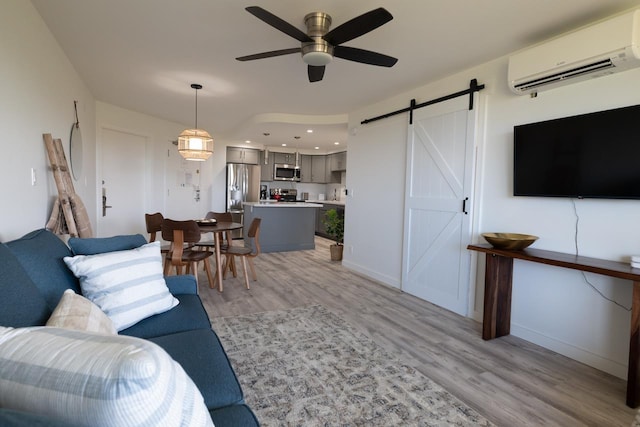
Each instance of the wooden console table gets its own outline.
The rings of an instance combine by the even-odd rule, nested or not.
[[[520,251],[516,251],[496,249],[488,244],[469,245],[467,249],[486,253],[485,289],[482,339],[488,340],[510,334],[513,264],[513,260],[516,259],[584,271],[632,281],[633,285],[630,337],[630,344],[627,383],[626,404],[630,407],[635,408],[640,405],[640,269],[633,268],[627,263],[619,262],[536,249],[527,249]]]

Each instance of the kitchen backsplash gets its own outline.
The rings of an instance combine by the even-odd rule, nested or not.
[[[274,188],[293,188],[297,189],[298,196],[302,198],[302,193],[308,193],[308,200],[318,200],[321,194],[324,194],[326,201],[334,200],[334,190],[335,192],[335,200],[344,201],[346,197],[345,190],[346,173],[341,173],[341,183],[322,184],[285,182],[287,181],[279,182],[280,181],[271,182],[261,182],[261,184],[267,185],[269,189]]]

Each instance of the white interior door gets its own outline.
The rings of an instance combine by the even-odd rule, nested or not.
[[[408,134],[402,277],[402,287],[404,291],[462,315],[468,315],[470,255],[466,248],[471,236],[471,205],[474,143],[475,113],[468,110],[469,97],[461,97],[452,100],[415,110]]]
[[[138,233],[146,235],[146,228],[144,218],[145,210],[146,138],[138,135],[106,128],[101,128],[101,184],[102,203],[99,207],[98,236],[102,237]]]

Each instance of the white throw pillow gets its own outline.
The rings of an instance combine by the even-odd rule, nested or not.
[[[132,337],[102,334],[50,327],[0,328],[0,407],[40,414],[76,425],[117,427],[115,426],[214,426],[200,392],[179,364],[172,359],[163,349],[152,342]]]
[[[152,315],[162,313],[176,306],[179,302],[169,291],[163,276],[162,259],[159,242],[152,242],[135,249],[91,255],[80,255],[64,258],[65,263],[79,280],[83,295],[98,306],[112,321],[118,332]]]
[[[73,290],[67,289],[63,294],[57,306],[48,320],[45,326],[57,327],[92,332],[97,332],[111,334],[117,333],[110,318],[96,305],[84,297],[76,294]]]

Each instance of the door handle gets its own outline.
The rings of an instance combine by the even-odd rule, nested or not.
[[[469,199],[467,196],[463,201],[462,210],[465,215],[469,214],[468,213],[466,209],[466,204]]]
[[[107,201],[106,190],[104,187],[102,190],[102,216],[105,217],[106,215],[106,211],[108,208],[112,208],[112,206],[107,205]]]

